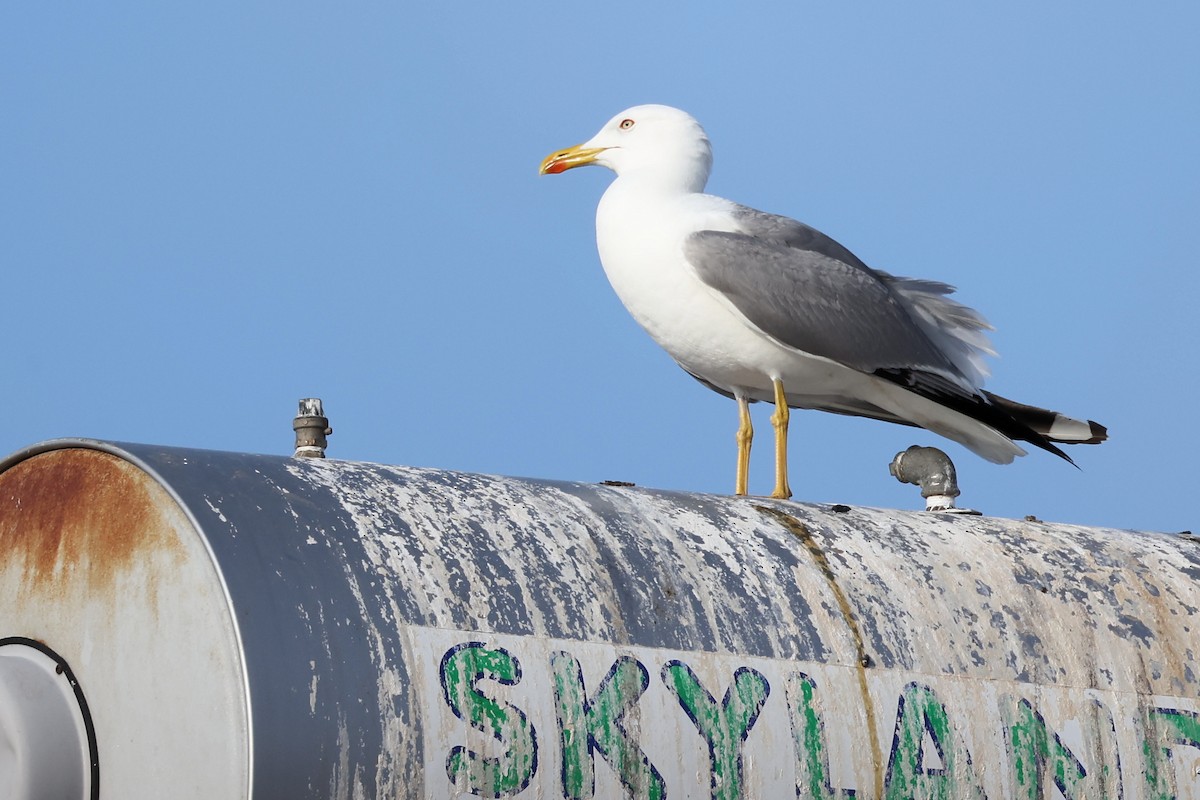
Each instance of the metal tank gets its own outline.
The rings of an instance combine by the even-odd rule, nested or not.
[[[11,798],[192,799],[523,797],[527,798],[1200,798],[1200,706],[1197,671],[1200,552],[1190,537],[933,513],[913,513],[477,475],[438,470],[62,439],[19,451],[0,465],[0,784]]]

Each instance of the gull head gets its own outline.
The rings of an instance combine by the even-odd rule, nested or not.
[[[664,105],[639,105],[618,113],[586,142],[551,154],[541,163],[540,174],[557,174],[575,167],[595,164],[609,168],[622,177],[656,182],[665,187],[691,192],[702,191],[711,170],[712,160],[711,146],[704,130],[696,120],[684,111]]]

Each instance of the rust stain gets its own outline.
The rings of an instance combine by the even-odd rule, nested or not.
[[[782,510],[767,506],[754,506],[759,511],[783,524],[803,545],[813,559],[833,594],[851,635],[856,651],[855,663],[858,686],[867,720],[874,776],[874,796],[880,798],[884,797],[884,763],[881,745],[879,740],[877,720],[873,702],[868,688],[866,670],[871,663],[858,622],[848,598],[838,582],[827,557],[807,527],[799,520]]]
[[[176,563],[184,556],[163,505],[173,502],[151,478],[128,462],[110,454],[79,448],[46,452],[22,461],[0,475],[0,566],[19,564],[22,571],[21,595],[63,598],[80,590],[91,596],[115,591],[119,578],[155,553],[166,554]]]

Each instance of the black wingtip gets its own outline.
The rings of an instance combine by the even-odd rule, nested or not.
[[[1088,419],[1088,439],[1075,439],[1052,438],[1047,434],[1062,417],[1058,412],[1016,402],[986,391],[971,396],[939,375],[908,369],[878,369],[874,374],[988,426],[1015,441],[1023,441],[1057,456],[1078,469],[1078,465],[1055,442],[1070,444],[1097,444],[1107,439],[1107,428]]]
[[[1081,469],[1077,463],[1068,455],[1049,440],[1036,432],[1030,431],[1030,435],[1025,436],[1022,440],[1028,442],[1061,458],[1077,469]]]
[[[1107,427],[1091,420],[1088,420],[1090,439],[1078,443],[1085,444],[1100,444],[1108,439],[1108,432]]]

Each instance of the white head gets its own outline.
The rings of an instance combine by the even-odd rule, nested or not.
[[[703,191],[712,166],[712,151],[707,135],[698,122],[686,112],[665,105],[639,105],[617,114],[588,141],[574,147],[553,153],[543,161],[539,172],[556,174],[578,166],[596,164],[607,167],[619,175],[654,181],[668,188],[691,192]]]

